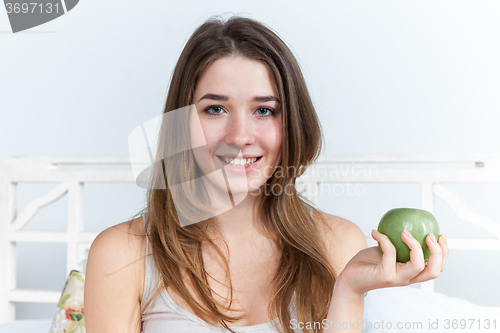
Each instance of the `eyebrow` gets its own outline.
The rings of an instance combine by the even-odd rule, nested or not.
[[[206,94],[199,99],[198,102],[205,99],[209,99],[219,101],[228,101],[229,97],[225,95],[212,94],[211,93],[207,94]],[[252,101],[257,102],[264,102],[275,101],[279,103],[280,103],[279,99],[273,96],[255,96]]]

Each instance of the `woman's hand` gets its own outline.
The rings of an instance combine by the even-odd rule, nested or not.
[[[437,278],[444,269],[448,255],[449,250],[444,235],[439,236],[439,243],[434,240],[429,234],[426,238],[426,242],[431,254],[426,264],[420,243],[409,234],[403,232],[401,235],[403,241],[407,244],[410,249],[410,260],[406,263],[396,262],[396,249],[387,236],[373,230],[371,235],[375,240],[379,242],[383,251],[383,255],[377,246],[365,249],[357,253],[348,263],[338,278],[338,283],[344,288],[348,288],[353,292],[360,295],[374,289],[399,286],[404,286]]]

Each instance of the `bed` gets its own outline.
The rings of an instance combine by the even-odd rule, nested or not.
[[[97,233],[85,232],[83,222],[83,186],[88,183],[135,183],[135,176],[129,167],[131,163],[129,156],[61,156],[57,157],[0,157],[0,333],[49,332],[53,318],[41,320],[16,320],[15,302],[51,303],[58,304],[62,291],[16,289],[16,246],[18,242],[54,242],[64,244],[67,248],[67,260],[66,277],[73,270],[83,271],[88,250]],[[481,183],[500,184],[500,154],[400,155],[322,155],[297,182],[297,187],[310,202],[320,207],[320,188],[324,183],[347,184],[417,184],[420,188],[420,208],[433,212],[436,197],[445,202],[459,219],[472,224],[488,233],[489,238],[448,238],[451,256],[453,252],[462,250],[500,253],[500,221],[493,221],[477,212],[471,211],[446,185],[450,183]],[[419,288],[409,287],[374,290],[367,294],[365,305],[364,332],[446,332],[454,331],[473,332],[491,332],[500,331],[500,306],[483,306],[452,295],[435,292],[435,280],[420,284]],[[67,232],[36,231],[22,230],[42,208],[53,203],[67,195],[68,209]],[[55,183],[55,187],[47,193],[29,203],[21,213],[17,214],[17,186],[22,183]],[[375,171],[362,173],[338,172],[356,166]],[[148,158],[133,162],[148,167]],[[485,285],[484,288],[499,289],[498,285]],[[375,245],[373,240],[367,237],[368,246]]]

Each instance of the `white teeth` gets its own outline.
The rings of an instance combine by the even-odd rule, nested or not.
[[[254,163],[258,158],[251,158],[247,159],[239,158],[235,158],[221,157],[225,162],[233,166],[238,167],[246,167]]]

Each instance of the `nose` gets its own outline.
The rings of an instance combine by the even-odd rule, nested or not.
[[[241,149],[246,146],[251,145],[255,142],[255,130],[254,125],[250,116],[245,112],[234,112],[229,118],[226,129],[225,142],[235,144]]]

